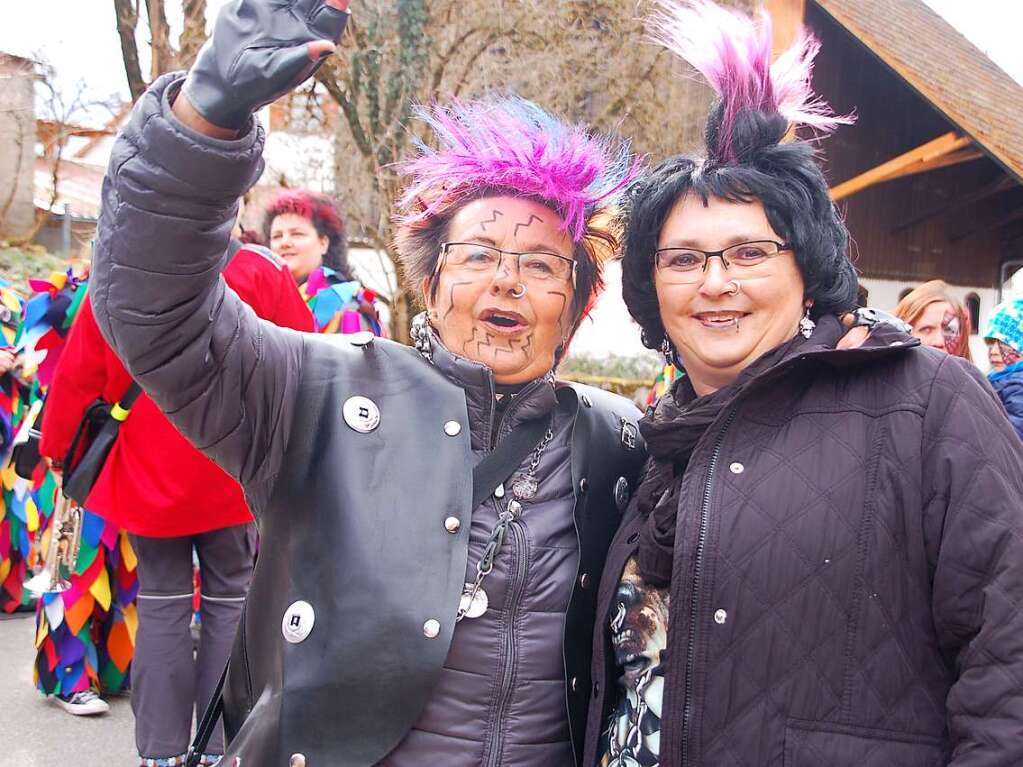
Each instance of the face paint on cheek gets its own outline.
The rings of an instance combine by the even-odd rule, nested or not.
[[[950,354],[958,354],[960,350],[960,346],[962,342],[962,330],[959,318],[954,312],[946,311],[942,319],[942,333],[945,343],[947,349]]]
[[[441,318],[446,320],[456,307],[456,290],[464,287],[474,285],[471,281],[452,282],[448,293],[447,302],[448,304]]]
[[[474,326],[471,337],[462,345],[463,356],[477,360],[484,360],[491,354],[496,360],[501,354],[511,357],[521,356],[528,363],[532,351],[533,333],[519,339],[510,339],[498,336]]]
[[[1023,355],[1010,346],[999,340],[997,342],[1002,357],[1003,363],[1007,366],[1013,365],[1023,360]]]

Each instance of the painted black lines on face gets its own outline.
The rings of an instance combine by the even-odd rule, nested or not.
[[[524,223],[522,222],[515,224],[513,231],[513,236],[517,237],[520,228],[528,228],[533,222],[538,221],[542,223],[544,220],[540,217],[534,214],[530,214],[528,220]]]
[[[487,225],[497,223],[498,217],[504,216],[504,213],[500,210],[495,208],[490,212],[492,213],[491,218],[482,220],[479,225],[480,229],[485,232],[487,231]]]
[[[457,288],[465,286],[471,286],[475,283],[471,281],[452,282],[448,295],[448,304],[441,319],[446,319],[451,314],[455,307],[455,292]]]
[[[559,320],[563,321],[565,318],[565,313],[569,300],[567,294],[560,291],[553,290],[547,291],[547,295],[559,297],[562,303],[558,314]]]
[[[474,326],[471,337],[463,344],[462,350],[463,355],[471,359],[482,360],[487,352],[491,352],[496,357],[502,354],[512,355],[521,354],[526,362],[530,359],[533,337],[532,333],[523,338],[517,338],[509,339],[486,331]]]

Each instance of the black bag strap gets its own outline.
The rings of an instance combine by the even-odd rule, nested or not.
[[[203,716],[197,727],[196,734],[190,747],[184,767],[198,767],[205,749],[214,731],[215,726],[223,711],[223,691],[228,671],[228,664],[224,669],[217,684],[212,697],[204,712]]]
[[[538,418],[519,425],[473,468],[473,486],[471,510],[475,510],[502,483],[509,478],[541,440],[548,426],[548,419]]]
[[[517,427],[473,468],[472,510],[476,509],[498,486],[510,477],[539,442],[545,433],[549,423],[547,419],[539,418],[524,423]],[[212,735],[215,726],[223,711],[223,690],[227,674],[226,666],[198,726],[196,734],[190,747],[185,767],[198,767],[202,755]]]
[[[129,411],[142,392],[142,390],[138,383],[133,380],[128,388],[117,404],[125,411]]]

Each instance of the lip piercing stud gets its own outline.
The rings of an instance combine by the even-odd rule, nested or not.
[[[517,283],[515,287],[510,291],[510,295],[517,299],[523,298],[526,293],[527,289],[525,285],[521,283]]]

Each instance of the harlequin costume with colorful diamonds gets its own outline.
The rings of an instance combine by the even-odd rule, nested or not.
[[[38,602],[34,680],[42,693],[66,698],[91,688],[116,694],[127,686],[137,621],[134,602],[137,589],[135,574],[136,558],[124,532],[86,510],[83,519],[80,551],[69,591],[44,594]],[[69,330],[87,291],[86,285],[68,273],[53,273],[47,280],[29,280],[33,295],[26,303],[14,344],[22,357],[21,390],[14,406],[15,428],[35,403],[45,398]],[[56,479],[43,462],[38,464],[31,481],[18,478],[10,464],[4,468],[2,476],[8,513],[4,522],[17,529],[24,572],[17,575],[22,580],[30,575],[29,568],[41,562],[49,541],[51,520],[57,491]],[[8,578],[4,584],[4,598],[26,604],[32,597]]]
[[[336,271],[326,266],[321,266],[311,272],[307,279],[298,289],[314,318],[317,332],[349,334],[368,330],[377,336],[386,336],[386,330],[380,322],[376,309],[377,295],[356,280],[346,280]],[[364,311],[368,307],[370,312]]]
[[[39,516],[35,501],[28,495],[29,483],[23,479],[19,486],[12,466],[8,465],[13,438],[27,410],[25,396],[27,388],[12,370],[0,377],[0,453],[3,457],[0,478],[2,489],[0,493],[0,609],[7,613],[31,606],[31,595],[24,590],[22,585],[29,575],[26,563],[34,560],[34,535],[38,528]],[[0,347],[14,348],[23,308],[23,299],[7,282],[0,282]]]

